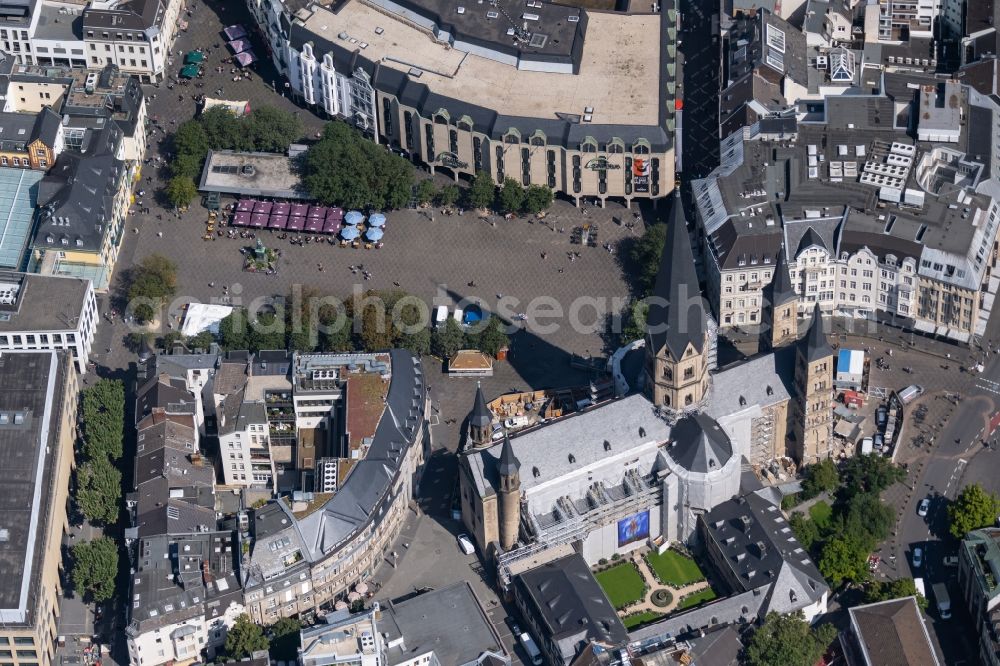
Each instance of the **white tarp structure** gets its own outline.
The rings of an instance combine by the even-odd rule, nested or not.
[[[192,303],[188,306],[181,329],[182,334],[189,337],[194,336],[206,330],[218,335],[220,322],[232,313],[234,308],[230,306],[211,304]]]
[[[216,99],[206,97],[203,104],[202,113],[216,107],[222,107],[231,111],[235,116],[240,117],[250,112],[250,106],[248,101],[240,101]]]

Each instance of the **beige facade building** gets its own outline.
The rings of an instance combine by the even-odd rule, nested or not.
[[[48,666],[54,663],[59,605],[63,592],[61,583],[62,539],[68,529],[66,510],[76,434],[77,375],[69,353],[46,350],[42,352],[4,352],[0,379],[0,462],[5,470],[2,481],[3,493],[9,500],[0,534],[4,542],[5,575],[0,586],[0,662],[22,666]]]
[[[676,49],[676,12],[668,2],[660,13],[608,13],[534,2],[497,8],[486,5],[457,6],[442,0],[354,1],[333,5],[314,3],[303,9],[298,2],[250,2],[251,9],[270,44],[276,67],[286,76],[291,94],[320,112],[352,122],[374,140],[431,168],[458,177],[485,171],[499,184],[509,177],[524,186],[540,184],[579,202],[582,198],[631,200],[664,197],[674,186],[674,156]]]

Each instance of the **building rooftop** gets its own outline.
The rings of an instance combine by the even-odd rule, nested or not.
[[[929,636],[924,619],[913,596],[849,608],[852,631],[867,665],[874,666],[937,666],[939,662]]]
[[[0,271],[0,334],[19,331],[48,331],[75,330],[79,325],[79,318],[84,309],[87,298],[91,291],[90,281],[78,278]]]
[[[20,270],[25,266],[26,260],[25,254],[38,200],[38,185],[45,175],[40,171],[0,167],[0,268]]]
[[[530,605],[529,613],[536,615],[544,625],[543,641],[551,641],[559,647],[564,659],[572,659],[582,642],[596,641],[610,645],[623,645],[628,639],[628,635],[616,612],[582,556],[578,553],[542,565],[516,576],[513,583],[518,590],[517,595]]]
[[[521,491],[553,482],[572,472],[584,470],[613,456],[623,455],[647,445],[658,446],[666,443],[670,437],[670,427],[657,415],[654,407],[645,396],[637,394],[608,402],[517,433],[509,438],[513,452],[520,464]],[[484,496],[493,493],[498,486],[498,469],[504,442],[499,442],[490,447],[468,455],[468,463],[479,492]]]
[[[223,151],[209,151],[203,170],[199,186],[199,191],[249,196],[258,196],[294,199],[309,199],[309,195],[303,189],[292,159],[286,155],[268,153]]]
[[[33,601],[39,582],[42,555],[45,545],[53,466],[57,456],[72,455],[72,451],[61,451],[58,433],[63,385],[66,380],[65,357],[55,352],[5,352],[0,360],[0,466],[5,471],[0,479],[0,497],[4,498],[0,507],[0,620],[5,624],[22,624],[32,621]]]
[[[83,42],[83,20],[81,7],[67,7],[62,4],[55,5],[44,2],[40,2],[35,10],[38,14],[37,22],[32,33],[33,37],[38,39],[68,42]]]
[[[538,22],[515,19],[518,29],[527,22],[537,42],[547,44],[532,55],[540,64],[519,70],[516,55],[508,62],[499,61],[500,54],[486,53],[473,42],[466,45],[458,42],[452,47],[411,24],[394,19],[361,1],[348,1],[335,12],[319,6],[292,27],[292,44],[315,43],[317,59],[332,51],[349,61],[351,52],[380,68],[379,76],[399,81],[401,90],[414,86],[402,96],[430,96],[428,114],[443,106],[456,118],[467,112],[454,102],[463,100],[472,106],[489,99],[495,117],[480,121],[478,109],[469,111],[475,124],[495,124],[500,133],[524,118],[555,119],[555,113],[583,116],[592,107],[592,121],[578,128],[587,135],[587,127],[625,123],[632,126],[658,126],[661,120],[661,48],[661,16],[653,14],[583,13],[578,9],[541,2],[542,8],[529,8],[523,3],[523,14],[552,17]],[[491,34],[499,44],[510,45],[506,32],[510,24],[503,15],[486,19],[490,6],[468,4],[464,25],[478,25],[482,35]],[[563,52],[571,44],[582,52],[572,58],[579,63],[568,73],[553,49]],[[455,5],[438,0],[427,0],[426,4],[459,19]],[[559,65],[560,71],[531,71],[547,67],[544,63]],[[562,134],[565,129],[561,122],[553,126],[552,134]],[[661,136],[646,136],[652,143],[660,143]],[[581,16],[579,23],[570,22],[569,16]],[[493,126],[480,129],[492,134]],[[583,38],[582,31],[597,38]],[[564,31],[569,39],[559,38]]]

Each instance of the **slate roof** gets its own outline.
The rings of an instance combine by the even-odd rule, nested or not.
[[[935,666],[939,663],[915,598],[913,596],[849,608],[852,630],[867,664],[871,666]]]
[[[681,198],[678,190],[674,197],[659,269],[648,311],[648,343],[653,353],[658,353],[665,347],[674,359],[681,359],[689,343],[699,353],[703,350],[706,335],[704,322],[706,311],[703,304]]]
[[[100,130],[91,133],[85,153],[63,151],[50,171],[40,183],[38,189],[39,221],[33,243],[34,247],[95,252],[100,250],[105,235],[113,222],[114,197],[125,170],[125,163],[114,156],[122,139],[122,132],[115,122],[109,122]]]
[[[487,404],[481,387],[481,383],[477,383],[477,388],[473,408],[469,417],[469,422],[470,426],[481,428],[488,428],[491,424],[493,419],[493,415]]]
[[[797,295],[791,282],[790,275],[784,251],[779,251],[772,279],[768,289],[768,299],[772,306],[779,306],[788,302],[797,301]]]
[[[671,431],[671,444],[668,451],[672,459],[689,471],[704,473],[720,469],[734,455],[730,438],[716,421],[705,413],[697,413],[691,415],[687,415],[677,421]]]
[[[807,333],[802,343],[804,346],[804,355],[809,363],[828,357],[833,356],[833,351],[828,342],[823,329],[824,325],[818,301],[815,305],[811,323]]]
[[[596,641],[612,645],[620,645],[628,640],[628,635],[615,610],[580,554],[573,554],[537,567],[515,577],[516,595],[521,598],[543,627],[542,641],[557,644],[566,664],[575,656],[582,643]]]
[[[498,473],[501,477],[510,476],[517,474],[521,464],[515,455],[509,437],[505,434],[498,466],[497,469]]]
[[[727,416],[752,407],[763,407],[786,401],[795,394],[794,377],[795,350],[792,345],[759,355],[719,370],[713,373],[707,402],[709,406],[707,410],[717,419],[722,419]]]

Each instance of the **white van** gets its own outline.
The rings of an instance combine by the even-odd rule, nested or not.
[[[901,401],[904,405],[911,402],[923,393],[923,389],[921,386],[913,384],[903,389],[897,394]]]
[[[451,317],[460,325],[463,323],[463,310],[456,307]]]
[[[457,536],[457,540],[460,548],[464,554],[469,555],[473,554],[475,551],[474,545],[468,535],[463,533]]]
[[[448,314],[448,310],[447,306],[441,305],[436,307],[434,317],[433,323],[435,328],[439,327],[444,323],[447,318]]]

